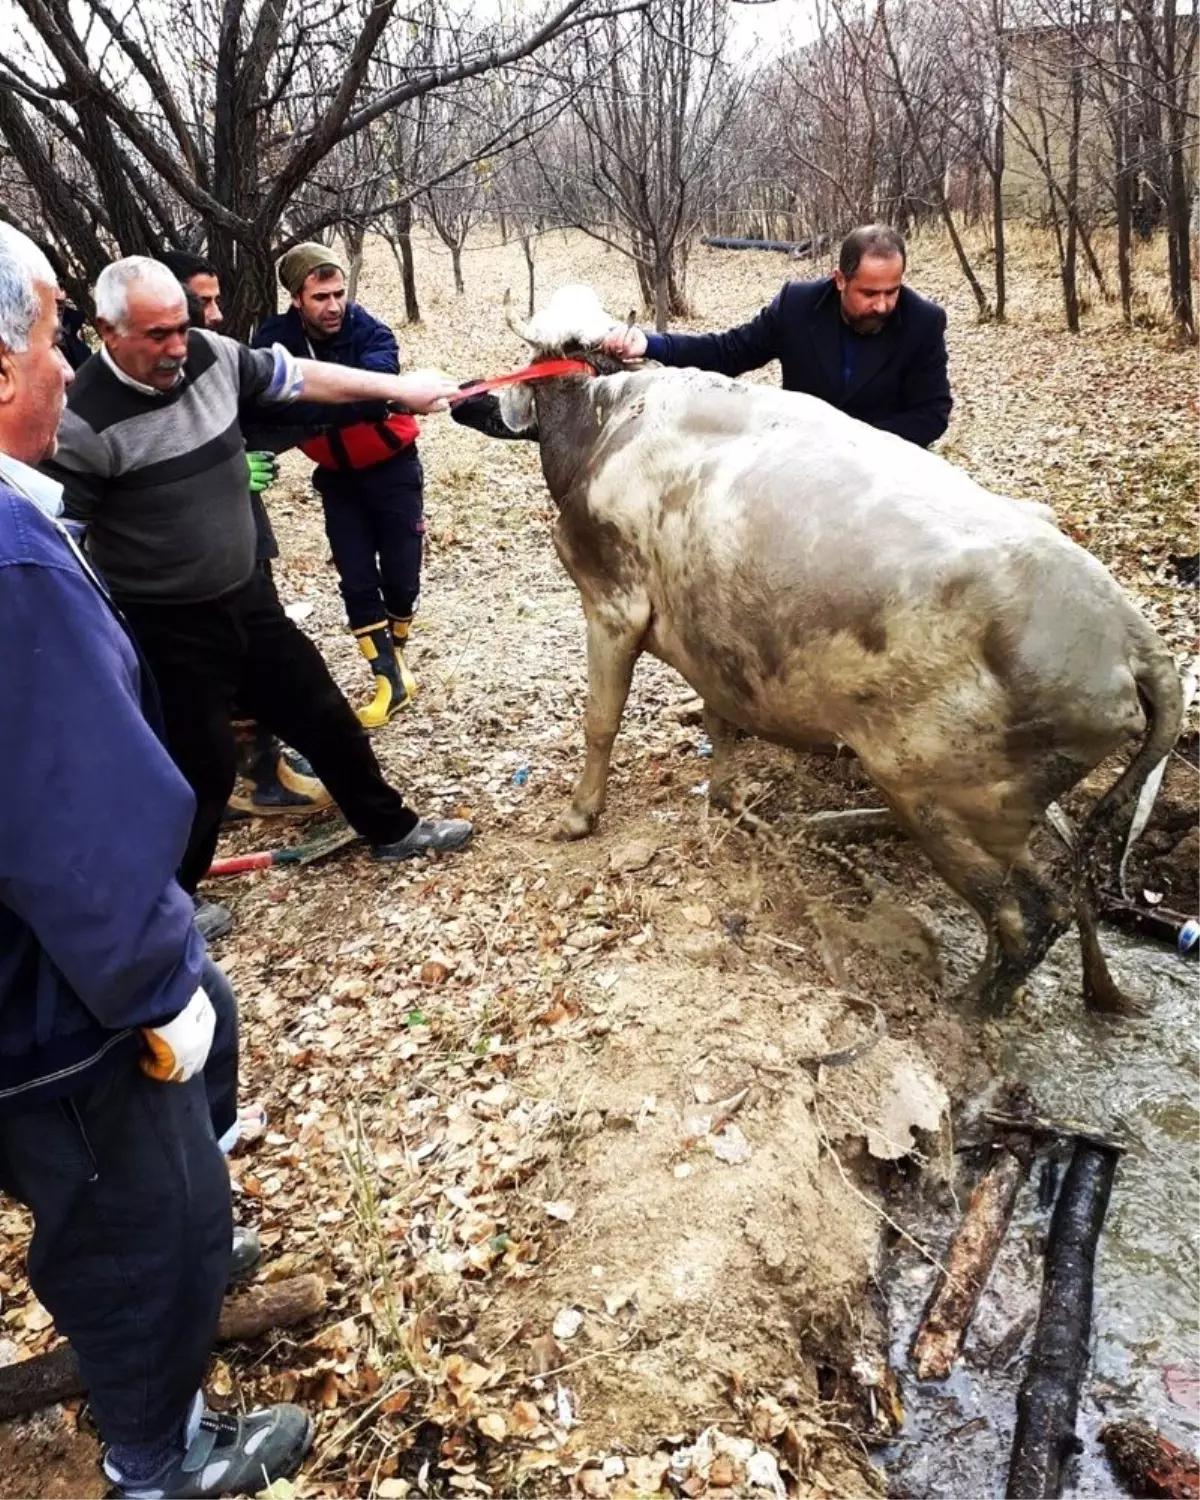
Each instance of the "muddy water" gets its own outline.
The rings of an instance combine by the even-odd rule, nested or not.
[[[1118,1169],[1097,1265],[1091,1363],[1077,1427],[1084,1449],[1069,1473],[1066,1494],[1105,1497],[1119,1492],[1095,1437],[1103,1422],[1141,1415],[1185,1447],[1200,1443],[1195,1384],[1200,1353],[1200,1012],[1197,962],[1110,931],[1103,937],[1114,973],[1125,988],[1155,997],[1149,1020],[1114,1024],[1091,1020],[1081,1008],[1078,951],[1064,941],[1041,967],[1023,1015],[1004,1022],[1006,1073],[1027,1083],[1043,1112],[1117,1135],[1129,1147]],[[906,1425],[897,1442],[883,1455],[892,1496],[950,1497],[1003,1495],[1018,1389],[1028,1353],[1040,1292],[1041,1256],[1055,1188],[1066,1160],[1066,1152],[1041,1155],[1018,1202],[1012,1228],[977,1313],[960,1366],[945,1385],[904,1382]],[[908,1346],[935,1274],[915,1255],[897,1256],[890,1285],[894,1369],[906,1370]],[[942,1243],[946,1228],[928,1225],[933,1244]]]
[[[1155,1003],[1146,1022],[1109,1024],[1089,1019],[1072,1000],[1079,994],[1079,961],[1065,943],[1051,956],[1036,980],[1030,1012],[1045,1023],[1040,1031],[1007,1025],[1010,1071],[1027,1081],[1046,1111],[1093,1125],[1122,1139],[1129,1148],[1119,1168],[1097,1267],[1092,1373],[1082,1424],[1090,1434],[1106,1419],[1141,1415],[1181,1442],[1200,1452],[1200,1415],[1169,1397],[1164,1372],[1178,1366],[1197,1378],[1192,1392],[1200,1408],[1200,958],[1183,959],[1169,949],[1109,933],[1103,939],[1114,972],[1128,990],[1139,989]],[[1116,1488],[1107,1470],[1085,1464],[1075,1496],[1113,1496]]]

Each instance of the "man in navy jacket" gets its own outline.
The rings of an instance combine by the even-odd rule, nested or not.
[[[373,701],[358,712],[367,729],[380,727],[412,701],[418,687],[404,657],[419,592],[424,530],[423,475],[416,448],[417,424],[410,416],[390,409],[383,403],[354,403],[323,411],[300,401],[279,419],[294,423],[337,423],[320,438],[299,446],[318,465],[313,482],[322,500],[326,530],[351,630],[374,674],[375,690]],[[317,243],[298,244],[281,259],[277,274],[292,300],[289,310],[264,322],[253,341],[257,347],[281,346],[297,356],[388,374],[399,373],[399,350],[393,331],[348,297],[345,270],[335,251]]]
[[[779,359],[783,389],[813,395],[863,422],[926,448],[946,431],[952,404],[947,372],[946,315],[942,308],[903,285],[907,246],[897,230],[872,224],[853,231],[841,245],[838,269],[827,279],[786,283],[774,300],[747,323],[726,332],[702,335],[645,333],[637,327],[612,333],[602,347],[629,361],[646,356],[669,366],[707,369],[735,377]]]
[[[61,487],[33,467],[52,455],[71,370],[59,352],[55,276],[28,238],[0,224],[0,788],[0,1189],[29,1207],[35,1224],[27,1267],[31,1286],[77,1354],[107,1453],[105,1471],[126,1496],[203,1496],[252,1490],[297,1466],[310,1440],[310,1423],[297,1407],[279,1407],[230,1419],[207,1411],[199,1392],[230,1270],[232,1238],[229,1179],[217,1137],[235,1125],[236,1013],[228,984],[206,957],[190,901],[173,878],[192,823],[194,798],[158,737],[155,693],[123,620],[60,522]]]

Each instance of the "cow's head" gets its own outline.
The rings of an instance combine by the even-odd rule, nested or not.
[[[573,357],[586,359],[599,374],[613,373],[623,368],[621,362],[600,351],[599,343],[614,328],[614,319],[607,313],[594,290],[588,286],[576,284],[559,288],[544,307],[523,323],[515,319],[506,299],[506,315],[510,327],[534,352],[533,358]],[[506,426],[513,432],[527,431],[535,425],[535,388],[531,383],[506,389],[499,395],[500,411]]]

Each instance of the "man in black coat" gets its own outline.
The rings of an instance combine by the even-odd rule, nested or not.
[[[904,236],[887,226],[869,225],[854,230],[841,245],[838,267],[830,278],[786,283],[773,301],[746,324],[716,334],[647,334],[637,327],[613,332],[601,347],[626,360],[647,357],[669,366],[707,369],[735,377],[779,359],[783,389],[813,395],[863,422],[926,448],[945,432],[953,404],[948,381],[945,310],[902,285],[907,260]]]

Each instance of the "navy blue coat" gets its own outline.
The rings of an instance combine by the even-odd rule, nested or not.
[[[945,310],[903,286],[895,309],[878,335],[858,337],[854,373],[848,386],[843,385],[840,302],[834,279],[827,279],[787,282],[772,302],[747,323],[722,333],[648,335],[647,356],[670,366],[709,369],[734,378],[777,359],[781,364],[783,389],[815,396],[865,423],[896,434],[920,446],[928,446],[945,432],[952,407],[947,371]]]
[[[264,321],[252,341],[255,348],[280,344],[297,357],[327,361],[354,368],[386,374],[399,374],[399,355],[397,341],[391,329],[356,303],[349,303],[339,332],[328,338],[315,341],[309,339],[299,312],[295,307]],[[358,422],[383,420],[388,413],[385,402],[346,403],[333,406],[300,401],[278,409],[281,423],[314,428],[351,425]]]
[[[0,844],[0,1111],[83,1088],[97,1068],[136,1041],[136,1029],[172,1019],[188,1002],[199,984],[206,950],[193,922],[193,905],[174,879],[194,815],[194,796],[155,732],[156,702],[132,640],[110,602],[73,554],[60,529],[0,479]]]

